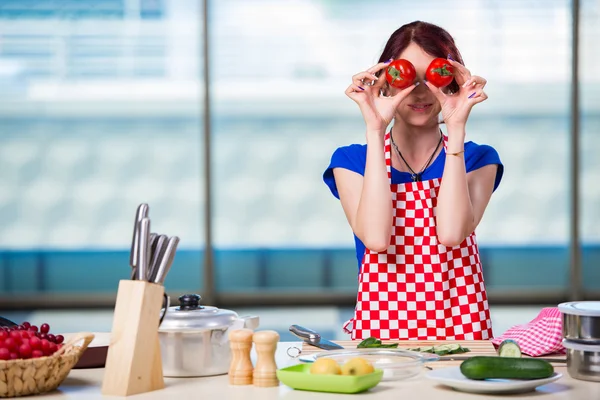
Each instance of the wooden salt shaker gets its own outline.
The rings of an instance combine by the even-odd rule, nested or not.
[[[242,329],[232,330],[229,335],[230,345],[232,352],[232,358],[229,371],[229,381],[231,385],[251,385],[253,381],[253,367],[250,355],[252,347],[253,331],[250,329]]]
[[[276,375],[277,367],[275,360],[275,353],[279,339],[279,334],[274,331],[265,330],[254,333],[253,338],[257,355],[257,361],[253,376],[254,386],[261,387],[271,387],[279,385],[279,381]]]

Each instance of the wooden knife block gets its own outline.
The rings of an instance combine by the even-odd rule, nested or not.
[[[164,388],[164,383],[160,345],[158,335],[159,319],[164,293],[164,286],[145,281],[121,280],[119,284],[113,320],[111,339],[106,361],[102,389],[102,394],[112,396],[127,396],[156,390]]]

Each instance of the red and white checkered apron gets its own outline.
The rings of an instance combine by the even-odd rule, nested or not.
[[[492,338],[492,330],[478,247],[474,232],[458,246],[446,247],[438,242],[435,221],[436,205],[441,179],[391,185],[394,212],[392,236],[387,250],[379,253],[366,249],[363,257],[360,274],[357,300],[354,318],[344,324],[344,332],[351,334],[352,339],[363,339],[374,337],[382,340],[391,339],[440,340],[479,340]],[[385,153],[388,176],[391,183],[391,152],[389,132],[385,138]]]

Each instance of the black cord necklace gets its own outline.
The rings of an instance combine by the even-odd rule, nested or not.
[[[436,154],[443,139],[443,136],[440,130],[440,139],[435,149],[426,163],[418,173],[413,170],[404,158],[401,153],[393,138],[391,131],[390,136],[391,142],[394,148],[399,156],[405,164],[410,171],[412,180],[414,182],[421,181],[423,172],[427,169],[431,162],[435,154]]]

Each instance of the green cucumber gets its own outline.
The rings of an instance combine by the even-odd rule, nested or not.
[[[546,361],[532,358],[518,358],[486,356],[474,356],[460,364],[461,373],[467,378],[476,380],[493,379],[521,379],[526,380],[547,378],[553,375],[554,369],[552,365]]]
[[[451,354],[455,354],[455,352],[459,351],[462,347],[458,344],[449,344],[451,345],[446,345]]]
[[[360,342],[357,346],[357,348],[397,348],[399,343],[383,344],[382,341],[373,337],[370,337]]]
[[[508,339],[502,342],[499,346],[497,351],[499,356],[503,357],[507,357],[520,358],[522,355],[521,349],[516,341]]]
[[[434,347],[430,346],[426,346],[428,347],[424,347],[416,348],[415,351],[429,353],[433,353],[434,351]]]
[[[425,347],[411,348],[407,350],[425,353],[429,353],[436,354],[441,356],[448,355],[465,353],[470,351],[469,349],[462,346],[458,344],[451,344],[447,345],[442,345],[433,347],[431,346]]]

